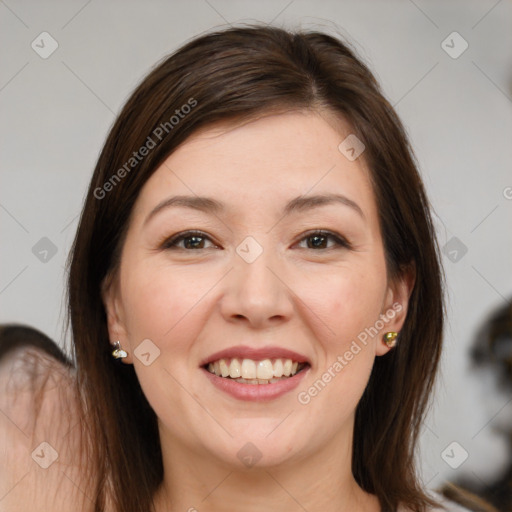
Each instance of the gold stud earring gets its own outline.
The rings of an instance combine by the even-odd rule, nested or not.
[[[393,348],[396,344],[398,333],[396,332],[388,332],[384,334],[383,339],[384,343],[390,348]]]
[[[114,344],[114,349],[112,353],[112,356],[116,359],[122,359],[127,357],[127,352],[121,348],[120,343],[120,341],[116,341]]]

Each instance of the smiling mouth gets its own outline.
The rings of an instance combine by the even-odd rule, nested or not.
[[[294,361],[291,359],[284,359],[280,358],[259,360],[233,358],[231,359],[223,358],[204,365],[205,369],[218,377],[229,379],[242,384],[249,384],[253,385],[266,384],[271,384],[292,377],[309,366],[308,363]]]

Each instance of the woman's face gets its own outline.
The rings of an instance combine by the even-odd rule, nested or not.
[[[265,117],[236,128],[220,127],[203,130],[183,143],[150,178],[137,198],[123,250],[119,272],[105,295],[111,340],[119,340],[129,355],[125,362],[133,364],[145,395],[158,417],[163,447],[171,445],[178,451],[231,466],[284,464],[325,452],[336,453],[350,446],[355,408],[367,384],[375,357],[388,352],[381,334],[399,330],[405,317],[410,284],[404,281],[388,282],[376,203],[362,156],[351,161],[338,147],[351,132],[349,127],[329,117],[299,112]]]

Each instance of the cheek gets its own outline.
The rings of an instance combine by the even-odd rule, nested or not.
[[[189,435],[185,426],[200,417],[203,412],[189,393],[194,391],[184,392],[180,384],[187,382],[191,372],[198,370],[194,365],[195,359],[190,356],[194,343],[200,335],[208,312],[204,309],[208,302],[208,291],[212,289],[219,278],[213,271],[206,272],[192,266],[176,269],[160,264],[151,265],[146,261],[143,266],[131,265],[128,272],[121,276],[124,280],[122,292],[128,339],[133,354],[142,340],[149,339],[159,348],[159,356],[147,367],[135,357],[133,361],[139,382],[146,397],[159,418],[185,438]],[[188,420],[182,423],[182,418],[188,416]],[[171,411],[181,411],[181,416],[175,413]]]
[[[130,344],[137,343],[141,340],[147,338],[152,339],[161,350],[168,349],[172,342],[172,352],[178,351],[191,340],[195,339],[196,332],[200,327],[199,323],[191,321],[195,311],[202,299],[215,282],[212,273],[203,276],[197,269],[181,269],[177,271],[169,267],[163,269],[161,265],[146,265],[140,267],[132,266],[129,273],[124,276],[123,299],[126,316],[125,320]],[[185,338],[180,337],[184,330],[187,334]]]
[[[319,365],[312,380],[299,390],[298,401],[316,415],[335,425],[342,423],[352,414],[364,391],[372,369],[375,357],[374,347],[377,337],[368,333],[378,319],[386,287],[386,282],[378,268],[370,266],[360,270],[354,267],[333,273],[324,283],[321,292],[311,293],[312,287],[308,287],[308,302],[328,328],[324,329],[325,335],[317,337],[319,345],[317,353]]]
[[[304,291],[308,295],[308,300],[314,307],[315,312],[324,320],[329,329],[331,338],[335,344],[335,348],[343,349],[344,345],[355,337],[366,328],[373,325],[379,317],[383,299],[385,294],[386,282],[379,270],[366,267],[365,269],[352,268],[337,272],[332,272],[330,276],[324,280],[323,286],[317,287],[308,286]]]

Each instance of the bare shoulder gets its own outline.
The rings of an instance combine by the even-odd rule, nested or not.
[[[41,348],[25,345],[11,350],[0,358],[0,453],[2,457],[0,468],[0,512],[33,511],[51,510],[55,512],[74,509],[87,511],[92,508],[92,502],[87,496],[87,489],[83,489],[84,474],[81,453],[82,428],[74,368],[60,361]]]

